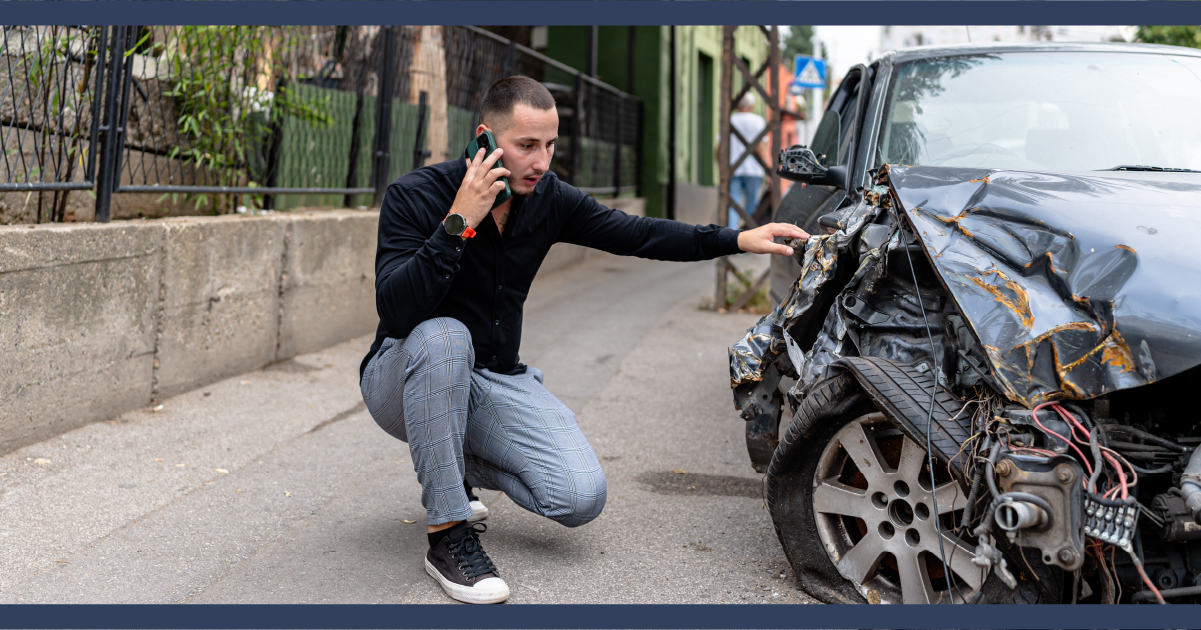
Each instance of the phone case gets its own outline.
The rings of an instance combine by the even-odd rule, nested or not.
[[[467,148],[467,158],[472,160],[481,147],[485,148],[485,158],[498,148],[493,134],[489,131],[485,131],[470,142]],[[504,203],[511,197],[511,191],[508,179],[503,177],[501,179],[505,184],[504,190],[497,195],[492,208],[495,208]],[[494,167],[503,167],[503,158],[497,160]]]

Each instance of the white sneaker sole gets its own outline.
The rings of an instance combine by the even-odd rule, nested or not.
[[[466,519],[468,523],[472,523],[481,522],[487,519],[489,515],[489,511],[487,507],[483,505],[479,500],[469,502],[472,509],[472,515]]]
[[[510,595],[510,591],[506,583],[499,578],[487,578],[472,587],[465,586],[452,582],[441,575],[439,571],[426,558],[425,563],[426,572],[437,581],[445,592],[454,599],[465,603],[478,604],[494,604],[506,601]]]

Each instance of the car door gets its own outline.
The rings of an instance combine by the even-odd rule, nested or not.
[[[853,157],[858,151],[862,115],[870,90],[872,72],[862,65],[851,68],[829,101],[810,147],[816,155],[825,157],[824,166],[847,165],[849,173],[853,173]],[[773,216],[773,221],[792,223],[812,234],[820,233],[818,223],[820,217],[840,207],[848,200],[848,191],[835,186],[813,185],[792,185]],[[800,274],[800,265],[791,257],[773,256],[770,283],[770,299],[773,307],[781,303],[787,296],[792,284]]]

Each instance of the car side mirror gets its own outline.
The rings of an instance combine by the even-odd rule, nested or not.
[[[817,156],[807,146],[795,145],[781,151],[779,157],[777,171],[780,177],[793,181],[809,184],[831,186],[846,190],[847,182],[847,167],[842,165],[829,167],[821,165],[823,156]]]

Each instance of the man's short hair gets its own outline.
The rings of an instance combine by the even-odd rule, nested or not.
[[[738,102],[738,109],[753,109],[756,103],[755,95],[751,92],[747,92]]]
[[[553,96],[541,83],[528,77],[519,75],[505,78],[495,82],[489,89],[482,100],[480,122],[495,129],[507,122],[517,104],[523,104],[532,108],[542,110],[555,109],[555,102]]]

